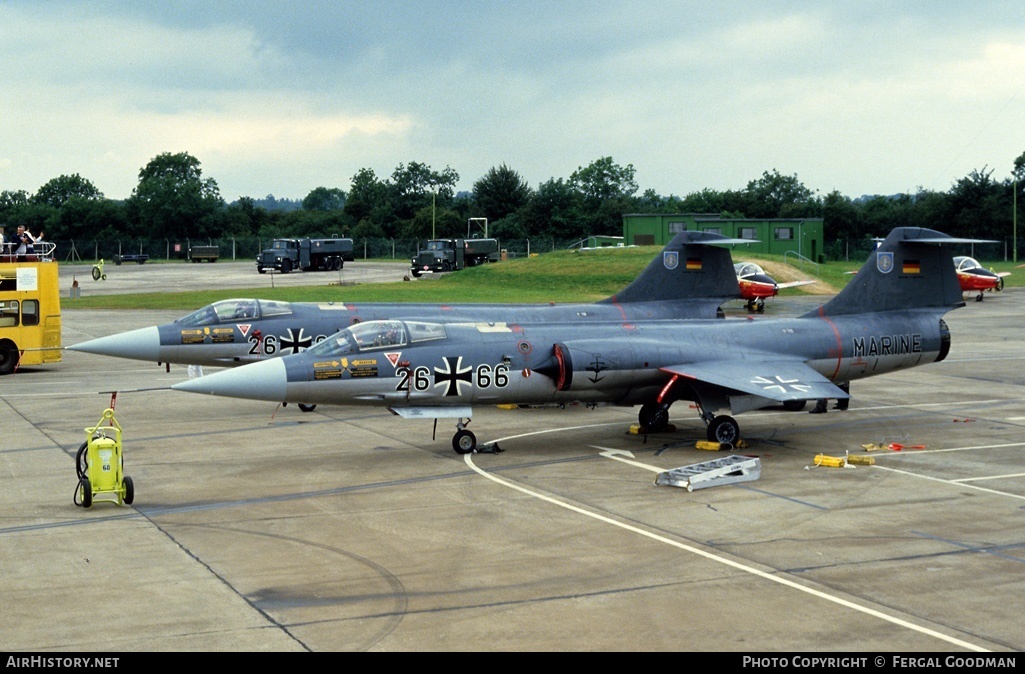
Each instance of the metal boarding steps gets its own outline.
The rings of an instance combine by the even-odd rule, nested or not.
[[[756,480],[760,478],[760,459],[756,457],[737,455],[722,458],[669,470],[658,474],[655,481],[656,485],[685,487],[689,491],[710,487]]]

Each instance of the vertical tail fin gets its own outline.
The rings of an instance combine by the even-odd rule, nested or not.
[[[849,284],[831,300],[806,316],[830,316],[871,312],[931,308],[953,309],[965,305],[954,266],[952,253],[943,244],[979,243],[979,240],[956,238],[931,229],[911,227],[903,227],[894,229],[870,256]]]
[[[685,231],[676,235],[634,281],[617,294],[599,303],[628,303],[666,300],[699,299],[717,300],[718,303],[739,297],[739,286],[729,249],[718,247],[724,244],[753,243],[746,239],[733,239],[710,232]]]

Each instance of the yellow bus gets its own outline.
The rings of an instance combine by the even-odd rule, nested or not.
[[[61,323],[58,276],[58,264],[53,256],[54,244],[39,242],[34,254],[17,257],[9,254],[0,254],[0,375],[10,374],[23,366],[60,362],[62,358],[61,343]]]

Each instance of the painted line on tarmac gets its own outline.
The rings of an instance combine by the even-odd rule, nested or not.
[[[800,584],[788,579],[729,559],[721,556],[611,518],[548,495],[543,494],[510,482],[485,471],[474,464],[471,454],[465,454],[464,461],[468,467],[483,477],[503,486],[573,512],[645,537],[758,577],[874,617],[976,652],[990,652],[984,648],[907,621]],[[538,431],[524,435],[536,435],[547,432],[563,432],[610,424],[597,424],[588,426],[562,428],[551,431]],[[496,441],[513,439],[524,436],[510,436]]]

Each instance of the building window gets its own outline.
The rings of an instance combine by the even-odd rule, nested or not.
[[[775,227],[775,240],[793,240],[793,228],[789,227]]]
[[[717,234],[721,235],[722,233],[722,228],[720,227],[710,227],[708,228],[704,228],[702,231],[709,233]]]
[[[757,238],[757,229],[753,227],[739,227],[739,238],[745,239],[749,239],[753,240]]]
[[[686,231],[686,223],[677,221],[678,222],[668,222],[668,233],[674,235],[684,231]]]

